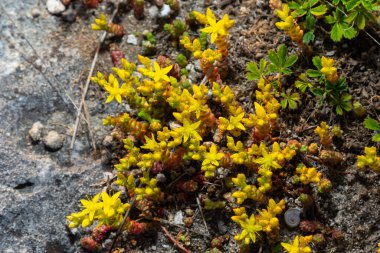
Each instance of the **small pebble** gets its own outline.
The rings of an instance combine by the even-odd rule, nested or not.
[[[171,10],[169,5],[166,4],[165,3],[160,11],[159,16],[161,18],[165,18],[169,16]]]
[[[300,222],[301,218],[300,218],[302,211],[301,209],[297,208],[290,208],[285,212],[284,216],[286,225],[292,228],[294,228],[298,226]]]
[[[157,182],[161,183],[165,183],[167,180],[166,176],[162,173],[158,173],[156,176],[156,178]]]
[[[130,44],[134,45],[136,46],[138,42],[137,43],[137,39],[135,35],[131,34],[127,36],[127,43]]]
[[[46,5],[48,12],[54,15],[60,14],[60,13],[64,12],[66,8],[64,4],[59,0],[47,0]]]
[[[41,140],[42,139],[42,135],[44,127],[41,122],[38,121],[33,124],[31,129],[29,131],[29,135],[33,142],[37,142]]]
[[[179,211],[175,214],[173,224],[178,225],[184,225],[183,219],[183,215],[182,211]]]
[[[47,149],[52,151],[56,151],[63,147],[63,138],[60,134],[55,131],[51,131],[44,137],[43,141]]]
[[[159,10],[157,6],[153,5],[148,9],[148,16],[152,19],[158,18],[157,17],[159,14]]]
[[[113,143],[113,136],[111,135],[106,135],[108,136],[104,136],[106,137],[104,138],[102,143],[104,147],[111,147]]]

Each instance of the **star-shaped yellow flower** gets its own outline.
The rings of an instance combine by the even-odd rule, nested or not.
[[[202,140],[202,138],[197,131],[197,128],[200,126],[201,122],[202,121],[198,121],[192,124],[191,123],[188,119],[184,118],[182,124],[183,122],[183,126],[178,128],[174,129],[174,131],[182,135],[184,143],[188,141],[190,137],[200,141]]]
[[[219,166],[219,162],[224,156],[224,154],[222,153],[218,153],[217,150],[217,146],[214,144],[212,144],[210,148],[208,153],[205,153],[205,158],[202,163],[202,166],[209,165]]]
[[[104,85],[105,90],[109,93],[108,97],[107,98],[106,103],[110,103],[114,98],[119,103],[121,103],[122,99],[122,97],[127,91],[127,86],[124,82],[121,87],[120,89],[119,87],[119,83],[117,79],[111,74],[110,74],[108,83]]]
[[[170,82],[170,80],[168,76],[167,75],[170,71],[172,69],[173,65],[167,66],[169,67],[161,68],[157,62],[154,62],[154,72],[152,72],[152,75],[155,82],[163,81]]]
[[[223,36],[227,35],[227,33],[225,29],[225,25],[224,24],[226,20],[225,19],[219,20],[221,21],[216,22],[216,18],[214,14],[212,13],[211,9],[208,8],[206,12],[206,16],[209,26],[206,27],[200,30],[203,32],[211,34],[211,43],[214,43],[218,36],[219,35]]]

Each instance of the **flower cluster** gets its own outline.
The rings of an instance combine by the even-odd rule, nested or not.
[[[116,228],[120,225],[123,219],[124,213],[128,210],[130,206],[128,203],[124,204],[121,202],[120,197],[121,192],[118,192],[110,196],[105,191],[100,194],[96,194],[91,200],[82,199],[81,202],[83,206],[82,211],[77,213],[73,213],[66,218],[70,221],[69,228],[77,227],[82,224],[82,227],[86,227],[92,224],[94,220],[98,220],[100,225],[104,224],[112,226]],[[101,202],[100,200],[101,195]]]

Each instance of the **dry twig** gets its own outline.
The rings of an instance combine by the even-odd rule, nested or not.
[[[166,228],[161,225],[160,226],[161,228],[168,238],[181,250],[186,253],[191,253],[191,251],[182,246],[177,240],[173,238]]]
[[[104,32],[102,35],[97,47],[95,53],[90,69],[82,94],[81,99],[77,113],[76,119],[74,127],[74,131],[71,142],[70,147],[70,149],[73,149],[76,138],[76,136],[78,129],[80,117],[83,107],[85,103],[85,100],[87,93],[90,81],[91,76],[92,77],[97,60],[100,50],[101,46],[105,39],[108,32]],[[117,4],[115,9],[109,21],[109,23],[111,23],[115,17],[119,9],[119,4]],[[93,147],[96,144],[92,143]]]

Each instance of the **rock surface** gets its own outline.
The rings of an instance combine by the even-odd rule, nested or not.
[[[69,152],[66,147],[54,153],[47,152],[42,143],[33,146],[30,136],[35,140],[41,139],[42,133],[41,125],[44,125],[47,131],[55,130],[70,137],[75,118],[73,109],[65,96],[66,91],[75,101],[79,101],[80,92],[76,89],[71,89],[70,82],[92,59],[82,53],[83,47],[76,46],[79,41],[76,37],[61,28],[61,21],[48,13],[45,7],[36,0],[15,1],[11,0],[1,0],[1,4],[17,26],[16,28],[5,15],[0,15],[0,144],[0,252],[15,253],[23,252],[44,253],[70,253],[79,251],[77,236],[67,230],[65,217],[70,213],[78,210],[79,199],[95,193],[101,190],[101,186],[90,186],[98,183],[103,177],[104,169],[99,160],[94,159],[87,139],[81,137],[81,129],[73,152]],[[35,64],[42,66],[54,87],[52,87],[32,65],[21,57],[25,57]],[[41,63],[21,35],[25,36],[35,48],[43,62]],[[101,120],[94,119],[94,128],[100,128]],[[28,14],[30,10],[40,15]],[[83,28],[78,25],[71,29],[79,29]],[[89,106],[93,108],[89,101]]]

